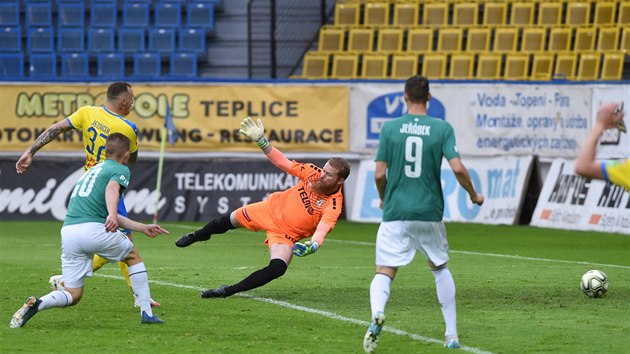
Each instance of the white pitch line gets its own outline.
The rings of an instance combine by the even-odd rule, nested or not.
[[[246,293],[235,294],[235,296],[242,297],[300,311],[315,314],[332,319],[350,323],[366,327],[370,326],[370,322],[347,317],[331,312],[320,310],[273,299],[254,296]],[[388,326],[384,326],[382,331],[408,337],[413,340],[442,345],[445,341],[408,332]],[[205,288],[157,280],[149,280],[150,283],[165,286],[201,291]],[[478,348],[466,346],[461,346],[460,350],[476,354],[493,354]],[[93,274],[96,276],[123,280],[123,277],[96,273]]]

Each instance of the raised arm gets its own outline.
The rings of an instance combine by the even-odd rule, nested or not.
[[[62,121],[55,123],[50,126],[41,134],[37,138],[31,147],[27,148],[26,150],[19,159],[16,164],[16,172],[19,174],[24,173],[31,164],[34,156],[41,148],[56,138],[60,134],[69,130],[74,129],[66,119],[62,120]]]
[[[466,190],[469,195],[470,199],[473,203],[478,205],[482,205],[484,201],[484,196],[481,194],[476,192],[469,174],[467,169],[464,165],[459,157],[455,157],[448,161],[450,166],[458,181],[461,186]]]
[[[239,130],[240,134],[248,137],[258,145],[272,163],[283,171],[288,172],[292,164],[290,160],[281,152],[270,144],[264,135],[264,127],[262,122],[259,118],[255,123],[249,116],[241,122],[241,129]]]

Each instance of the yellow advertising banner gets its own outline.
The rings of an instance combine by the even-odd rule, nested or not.
[[[347,86],[254,85],[196,86],[178,85],[174,86],[136,85],[131,84],[135,95],[134,109],[127,118],[136,123],[139,131],[140,150],[159,150],[162,129],[168,105],[172,113],[173,120],[179,136],[176,143],[167,147],[167,151],[188,152],[239,152],[256,151],[257,147],[238,133],[242,119],[248,116],[263,121],[268,141],[284,152],[307,152],[348,151],[349,91]],[[59,85],[0,85],[0,100],[5,108],[0,119],[0,151],[23,151],[50,125],[65,118],[84,105],[105,105],[107,85],[83,85],[63,84]],[[82,149],[82,138],[79,131],[73,130],[59,136],[56,141],[48,144],[42,151],[76,151]]]

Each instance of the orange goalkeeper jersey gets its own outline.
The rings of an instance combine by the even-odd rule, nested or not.
[[[321,195],[314,192],[311,185],[321,177],[322,169],[310,163],[305,164],[292,161],[291,167],[286,172],[300,179],[298,183],[287,190],[271,194],[267,201],[276,225],[290,235],[309,237],[313,235],[320,220],[333,228],[342,210],[343,201],[342,187],[332,195]]]

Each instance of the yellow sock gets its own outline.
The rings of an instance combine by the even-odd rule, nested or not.
[[[131,283],[128,270],[128,266],[126,263],[122,262],[118,262],[118,264],[119,268],[127,283],[130,288],[131,288]]]
[[[108,260],[98,255],[94,255],[92,267],[92,271],[94,272],[98,270],[103,266],[108,263],[109,263]]]

